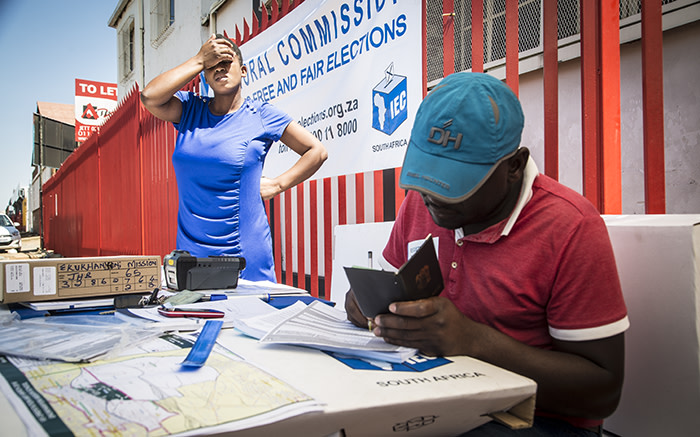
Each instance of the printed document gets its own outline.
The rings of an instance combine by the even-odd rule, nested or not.
[[[85,364],[71,364],[52,361],[31,360],[0,356],[0,389],[27,427],[27,435],[139,435],[150,436],[192,433],[199,435],[232,432],[323,409],[321,405],[309,396],[283,381],[242,360],[224,348],[216,346],[204,366],[194,371],[183,371],[181,363],[195,342],[188,337],[165,335],[124,351],[119,357]]]
[[[418,350],[389,344],[365,329],[359,328],[348,321],[345,312],[317,301],[307,305],[299,302],[287,308],[259,316],[234,320],[234,327],[264,343],[279,343],[305,346],[348,355],[396,363],[400,363],[415,355]]]

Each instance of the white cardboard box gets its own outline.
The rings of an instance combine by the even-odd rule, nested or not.
[[[697,435],[700,424],[700,344],[698,335],[700,330],[700,215],[661,215],[605,216],[616,259],[631,325],[626,334],[626,373],[621,402],[616,412],[604,422],[605,429],[623,436],[684,436]]]
[[[324,413],[311,413],[266,426],[245,430],[245,436],[289,435],[294,436],[325,436],[341,431],[344,436],[377,436],[409,433],[413,436],[459,435],[492,419],[485,414],[508,411],[530,425],[534,414],[536,383],[527,378],[469,357],[449,357],[450,363],[421,372],[412,372],[354,369],[318,350],[286,345],[262,345],[231,330],[221,331],[219,342],[248,361],[269,372],[326,405]]]
[[[324,411],[303,414],[277,422],[232,433],[226,424],[184,433],[184,435],[239,435],[264,437],[281,435],[288,436],[375,436],[396,434],[418,436],[458,435],[490,420],[486,413],[495,413],[501,419],[525,426],[531,424],[534,412],[536,385],[532,380],[476,360],[465,357],[449,358],[452,362],[420,372],[353,369],[340,361],[318,350],[286,345],[264,345],[231,329],[224,329],[219,336],[219,342],[253,364],[294,386],[324,405]],[[0,418],[7,435],[22,436],[29,434],[27,429],[4,395],[0,395]]]

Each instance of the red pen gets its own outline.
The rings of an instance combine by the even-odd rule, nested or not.
[[[210,309],[191,309],[169,308],[165,308],[162,307],[158,308],[159,315],[160,314],[166,317],[179,317],[202,318],[224,318],[224,312],[216,310]]]

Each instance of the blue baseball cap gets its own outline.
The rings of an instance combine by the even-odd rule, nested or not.
[[[501,161],[512,156],[519,148],[524,121],[524,117],[519,100],[506,84],[485,73],[460,72],[445,77],[424,99],[418,109],[403,163],[399,183],[401,188],[419,191],[447,203],[461,202],[477,191]]]

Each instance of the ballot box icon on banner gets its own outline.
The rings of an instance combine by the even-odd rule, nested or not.
[[[374,88],[372,92],[373,112],[373,128],[383,132],[388,135],[392,134],[407,118],[407,77],[393,74],[393,62],[385,71],[385,76]]]

